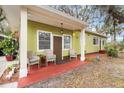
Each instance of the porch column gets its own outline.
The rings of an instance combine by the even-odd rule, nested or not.
[[[82,29],[80,35],[80,47],[81,51],[80,49],[81,53],[80,52],[81,55],[80,60],[83,61],[85,60],[85,29]]]
[[[20,79],[22,77],[26,77],[27,75],[27,9],[22,7],[21,6],[20,15],[20,45],[19,43],[20,47]]]

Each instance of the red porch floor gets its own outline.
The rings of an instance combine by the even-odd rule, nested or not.
[[[34,66],[32,67],[30,72],[28,76],[24,78],[19,79],[18,83],[18,87],[24,87],[38,82],[39,81],[47,79],[58,75],[62,73],[66,72],[75,68],[84,64],[85,64],[89,63],[85,61],[80,61],[79,59],[77,60],[71,60],[70,62],[63,64],[58,65],[50,64],[48,64],[50,65],[46,67],[42,67],[38,69],[37,66]],[[97,52],[96,54],[89,54],[85,56],[87,57],[96,57],[97,54],[98,56]]]

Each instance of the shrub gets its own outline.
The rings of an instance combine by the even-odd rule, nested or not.
[[[14,40],[10,35],[9,37],[5,38],[5,39],[0,41],[0,47],[2,50],[2,51],[5,55],[9,55],[14,53],[17,49],[17,45]]]
[[[119,51],[123,51],[124,49],[124,42],[120,42],[118,43],[119,49]]]
[[[116,49],[112,48],[108,48],[107,51],[107,55],[113,57],[118,57],[118,51]]]
[[[107,53],[107,55],[113,57],[118,57],[118,47],[117,43],[113,43],[106,45],[106,48],[105,46]]]

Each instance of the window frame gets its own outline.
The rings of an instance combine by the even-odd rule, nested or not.
[[[39,32],[48,33],[50,34],[50,49],[53,50],[53,37],[52,32],[49,32],[41,30],[37,30],[37,50],[38,52],[42,52],[48,49],[39,49]]]
[[[99,42],[99,38],[95,36],[93,38],[93,44],[94,46],[98,46],[100,41]],[[94,43],[94,39],[98,41],[97,42],[95,45]],[[95,40],[95,42],[96,42],[96,41]]]
[[[70,50],[72,47],[72,36],[67,34],[64,34],[63,37],[63,50]],[[64,43],[65,45],[64,38],[66,36],[70,36],[70,49],[64,48]]]

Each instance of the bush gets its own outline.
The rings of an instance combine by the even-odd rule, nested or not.
[[[112,48],[108,48],[107,51],[107,55],[113,57],[118,57],[118,51],[116,49]]]
[[[0,48],[1,48],[3,53],[6,55],[10,55],[14,53],[17,49],[17,46],[16,41],[11,37],[13,36],[9,36],[3,40],[0,41]]]
[[[124,42],[120,42],[118,43],[119,49],[119,51],[123,51],[124,49]]]
[[[117,43],[110,43],[112,44],[108,44],[105,48],[106,48],[107,55],[113,57],[118,57],[118,47]]]

